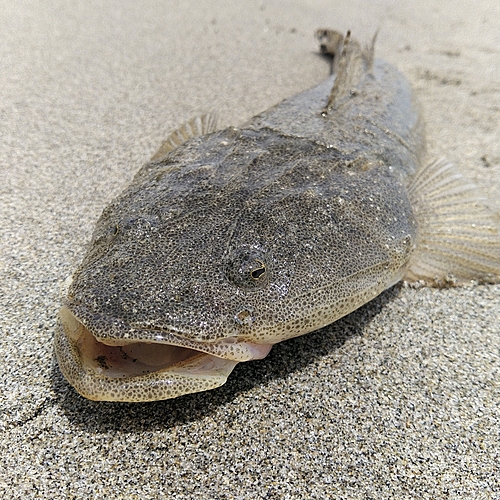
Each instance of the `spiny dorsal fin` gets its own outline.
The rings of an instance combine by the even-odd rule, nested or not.
[[[358,42],[350,37],[350,31],[348,31],[343,41],[343,48],[337,63],[335,63],[334,70],[336,74],[336,78],[329,97],[328,102],[322,114],[328,114],[328,112],[336,107],[343,98],[350,96],[354,88],[359,81],[362,73],[362,65],[361,50]]]
[[[366,45],[363,49],[362,54],[363,59],[365,63],[365,67],[367,72],[371,73],[373,69],[375,54],[375,46],[378,35],[379,30],[377,30],[374,35],[370,43]]]
[[[376,39],[378,32],[376,32],[370,45],[362,49],[360,45],[356,40],[351,38],[351,34],[349,30],[344,38],[339,32],[323,29],[317,31],[316,35],[320,42],[321,52],[334,56],[334,60],[333,73],[337,74],[327,104],[323,111],[323,115],[327,115],[332,110],[339,106],[339,104],[354,93],[364,75],[372,71],[374,59],[374,48]]]
[[[464,283],[474,280],[482,282],[500,282],[500,216],[490,209],[474,184],[462,176],[453,165],[441,159],[431,163],[420,170],[410,184],[409,193],[418,223],[420,233],[418,246],[405,276],[406,281],[424,280],[427,284],[440,286]]]
[[[334,63],[337,63],[341,53],[344,41],[344,36],[339,32],[333,30],[327,29],[317,29],[316,32],[316,37],[320,44],[320,50],[322,54],[328,55],[332,57]],[[335,73],[335,66],[332,65],[331,74]]]
[[[214,114],[208,113],[203,115],[195,116],[169,134],[156,153],[152,156],[151,160],[157,160],[163,157],[168,153],[181,145],[185,142],[192,138],[214,132],[217,128],[217,116]]]

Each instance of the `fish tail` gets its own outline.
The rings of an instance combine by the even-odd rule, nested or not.
[[[422,281],[435,286],[448,286],[473,281],[492,283],[500,283],[500,216],[488,206],[487,200],[481,195],[480,190],[460,173],[454,165],[442,159],[428,164],[419,171],[409,186],[409,194],[419,227],[419,240],[405,277],[407,281]]]

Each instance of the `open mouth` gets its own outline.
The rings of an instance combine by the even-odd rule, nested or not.
[[[61,370],[66,378],[82,396],[94,400],[121,401],[149,401],[172,398],[185,394],[212,389],[223,384],[238,362],[265,357],[272,345],[259,345],[227,339],[211,344],[185,340],[166,335],[161,342],[132,341],[107,339],[99,340],[78,320],[68,307],[64,306],[59,313],[60,327],[55,337],[56,354]]]

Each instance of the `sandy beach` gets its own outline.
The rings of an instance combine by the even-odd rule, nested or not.
[[[324,0],[207,2],[183,1],[36,2],[0,0],[0,173],[0,494],[1,498],[216,499],[346,498],[500,499],[500,285],[442,289],[417,288],[399,284],[349,316],[317,332],[275,346],[265,360],[238,365],[225,386],[213,391],[148,404],[102,403],[85,400],[64,380],[54,360],[53,342],[62,285],[81,260],[96,221],[105,206],[120,192],[173,128],[197,113],[217,111],[221,126],[238,125],[272,105],[327,78],[330,66],[319,54],[313,31],[320,27],[348,30],[367,42],[379,28],[376,55],[394,64],[409,78],[422,105],[427,130],[429,159],[446,157],[474,180],[500,210],[500,4],[496,1],[329,1]]]

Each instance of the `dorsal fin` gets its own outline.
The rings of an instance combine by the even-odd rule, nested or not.
[[[378,35],[379,30],[377,30],[374,35],[370,43],[363,48],[362,55],[365,65],[366,71],[370,73],[373,71],[374,60],[375,56],[375,46]]]
[[[208,113],[203,115],[195,116],[170,133],[157,151],[151,158],[151,160],[157,160],[163,157],[168,153],[181,145],[185,142],[192,138],[214,132],[217,128],[217,116],[214,114]]]
[[[334,56],[334,62],[333,71],[336,76],[327,104],[322,114],[326,115],[354,93],[364,75],[372,71],[374,59],[374,47],[378,32],[376,32],[370,45],[362,49],[358,41],[350,37],[352,32],[348,31],[345,37],[333,30],[317,30],[317,36],[320,41],[321,52]]]

